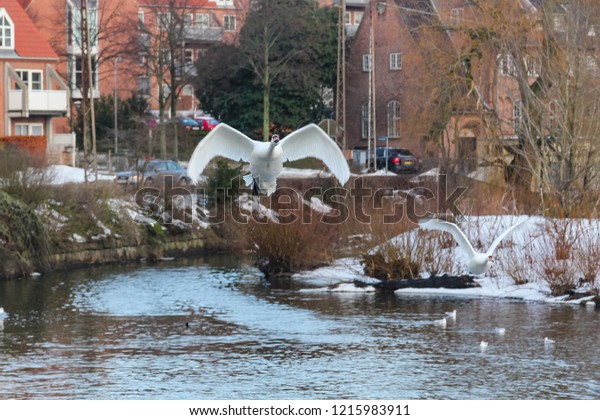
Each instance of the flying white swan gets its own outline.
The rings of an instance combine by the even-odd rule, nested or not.
[[[334,141],[322,130],[314,124],[310,124],[288,135],[281,142],[276,134],[270,142],[254,141],[237,130],[221,122],[197,145],[190,159],[188,166],[188,174],[192,180],[196,182],[206,166],[215,156],[220,156],[236,161],[242,160],[250,163],[250,174],[243,176],[247,186],[252,186],[254,194],[262,194],[271,195],[276,189],[276,179],[283,169],[283,163],[308,157],[313,157],[322,160],[342,185],[346,183],[350,176],[350,171],[345,157]]]
[[[422,228],[430,230],[440,230],[450,233],[454,238],[468,258],[468,268],[471,273],[475,275],[482,275],[489,269],[492,264],[493,260],[492,254],[502,240],[515,229],[528,221],[528,219],[522,221],[510,227],[497,237],[485,253],[476,252],[464,233],[460,229],[456,224],[436,219],[428,219],[419,223]]]

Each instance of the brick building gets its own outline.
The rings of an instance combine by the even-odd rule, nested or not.
[[[44,151],[47,157],[55,161],[62,161],[65,156],[63,152],[73,151],[74,141],[72,135],[63,135],[63,128],[58,120],[69,115],[69,89],[57,72],[55,67],[59,61],[57,54],[29,17],[17,0],[0,0],[0,73],[2,89],[0,89],[0,134],[6,141],[18,144],[18,137],[35,137],[28,142],[34,142],[33,148]]]
[[[457,28],[476,27],[479,16],[469,0],[372,0],[367,5],[365,14],[351,43],[347,66],[346,131],[349,149],[366,150],[371,139],[371,145],[407,148],[426,159],[435,160],[441,155],[457,162],[458,169],[465,173],[475,170],[479,162],[486,159],[493,148],[490,140],[499,136],[498,132],[490,133],[488,119],[495,114],[502,123],[500,137],[513,139],[516,90],[515,84],[501,70],[500,59],[495,51],[485,50],[480,58],[471,62],[468,56],[469,40],[464,37],[464,30],[451,30]]]

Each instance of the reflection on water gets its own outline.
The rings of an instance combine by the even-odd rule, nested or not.
[[[600,397],[600,337],[597,333],[600,311],[577,307],[504,300],[411,296],[343,294],[308,294],[299,290],[307,286],[295,281],[265,282],[254,268],[223,257],[166,265],[73,271],[29,280],[0,283],[0,304],[10,314],[0,331],[0,398],[145,399],[552,399],[557,398],[596,399]],[[436,327],[432,321],[457,308],[457,320],[448,319],[446,328]],[[545,347],[543,337],[551,337],[557,343]],[[490,343],[483,353],[479,346],[481,340]],[[494,328],[503,326],[507,332],[500,336]]]

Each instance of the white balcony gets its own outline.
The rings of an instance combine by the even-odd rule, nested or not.
[[[22,90],[9,90],[9,100],[8,113],[17,113],[21,116],[38,115],[67,115],[69,103],[68,98],[68,92],[65,90],[29,90],[27,93]]]

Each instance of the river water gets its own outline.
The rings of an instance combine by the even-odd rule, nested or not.
[[[289,280],[267,283],[253,266],[231,258],[213,257],[172,263],[92,269],[45,275],[36,279],[0,282],[0,303],[9,315],[0,326],[0,399],[472,399],[600,399],[600,311],[582,307],[496,299],[333,293],[307,293],[301,289],[312,286]],[[445,329],[433,323],[455,308],[458,314],[455,322],[449,318]],[[546,346],[543,337],[551,337],[556,343]],[[494,331],[496,327],[507,328],[503,336]],[[481,340],[489,343],[485,351],[480,348]]]

